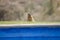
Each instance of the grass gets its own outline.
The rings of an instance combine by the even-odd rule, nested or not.
[[[47,24],[56,23],[60,23],[60,22],[49,22],[43,21],[39,22],[35,22],[23,21],[0,21],[0,24]]]
[[[37,24],[39,22],[35,22],[23,21],[0,21],[0,24]]]

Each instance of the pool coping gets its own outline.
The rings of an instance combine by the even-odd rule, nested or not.
[[[16,26],[24,27],[28,27],[31,26],[29,27],[34,26],[60,26],[60,23],[53,23],[49,24],[0,24],[0,27],[15,27],[13,26],[17,27]]]

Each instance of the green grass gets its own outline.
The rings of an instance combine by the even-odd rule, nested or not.
[[[36,22],[32,22],[22,21],[0,21],[0,24],[34,24]]]
[[[60,22],[49,22],[43,21],[39,22],[35,22],[23,21],[0,21],[0,24],[47,24],[56,23],[60,23]]]

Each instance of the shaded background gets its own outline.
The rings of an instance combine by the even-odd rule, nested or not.
[[[30,14],[32,15],[35,21],[60,21],[60,0],[0,0],[0,21],[27,21],[27,15]]]

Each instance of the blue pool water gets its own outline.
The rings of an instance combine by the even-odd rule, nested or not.
[[[49,26],[45,27],[47,26],[43,27],[42,25],[42,27],[38,26],[32,27],[34,26],[30,27],[10,27],[6,28],[0,27],[0,40],[60,40],[60,27],[58,26],[50,26],[52,27]]]

